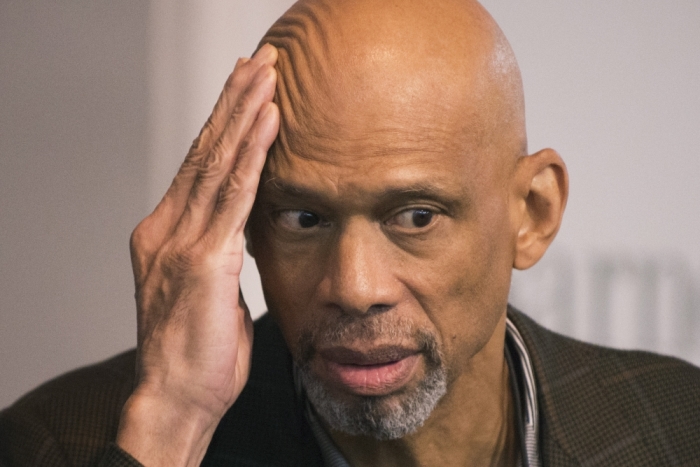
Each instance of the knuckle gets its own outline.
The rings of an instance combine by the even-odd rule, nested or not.
[[[239,74],[240,58],[236,65],[234,72],[233,72],[228,76],[224,85],[224,89],[226,93],[226,91],[230,91],[234,88],[237,81],[237,78],[240,73]]]
[[[188,246],[184,246],[176,248],[169,246],[158,255],[157,262],[159,268],[165,276],[171,278],[180,277],[186,272],[191,270],[196,262],[196,255],[193,249]]]
[[[151,216],[148,216],[140,222],[132,232],[130,236],[129,243],[132,256],[141,256],[146,254],[150,248],[151,227],[152,221]]]
[[[175,177],[174,181],[178,182],[183,178],[187,179],[191,176],[193,172],[197,171],[202,162],[202,158],[201,156],[190,153],[183,162],[178,172]]]
[[[216,206],[217,212],[220,214],[227,209],[237,200],[246,199],[250,197],[254,198],[256,194],[251,184],[246,182],[237,172],[229,174],[224,185],[223,185],[219,195],[219,201]]]
[[[202,160],[200,166],[200,173],[204,176],[219,172],[222,168],[224,160],[229,151],[224,142],[221,139],[216,142],[207,156],[207,157]]]
[[[190,148],[188,152],[188,159],[196,158],[197,156],[201,156],[203,153],[204,141],[205,137],[203,133],[204,133],[206,128],[203,128],[200,133],[192,142]],[[210,125],[207,121],[206,126]]]
[[[239,96],[232,110],[231,115],[231,119],[234,123],[240,121],[241,117],[244,115],[251,104],[250,88],[249,88],[240,96]]]
[[[230,74],[225,84],[225,89],[229,92],[233,90],[239,89],[243,87],[248,73],[246,73],[244,68],[240,67],[239,68],[240,60],[234,72]],[[245,63],[242,65],[245,66]]]
[[[136,251],[140,250],[142,245],[144,241],[144,232],[143,234],[145,220],[140,222],[135,229],[131,232],[129,244],[132,251]]]
[[[151,231],[152,222],[151,215],[142,221],[132,232],[129,239],[130,255],[134,277],[137,287],[144,278],[147,272],[154,251],[153,242]]]
[[[185,282],[190,284],[198,282],[210,272],[216,270],[220,265],[222,256],[217,246],[218,243],[210,236],[205,234],[195,242],[187,245],[183,245],[168,249],[164,251],[159,255],[158,262],[159,267],[163,275],[173,283],[180,283]]]
[[[179,170],[175,177],[176,181],[184,177],[187,178],[191,176],[193,172],[199,171],[202,165],[206,159],[204,152],[197,149],[195,150],[191,149],[185,159],[181,165]]]
[[[190,196],[195,199],[207,192],[206,188],[211,186],[218,178],[222,170],[224,163],[223,161],[225,153],[221,142],[217,142],[205,159],[203,159],[198,169],[197,175],[190,191]]]
[[[211,134],[213,134],[215,129],[213,120],[211,115],[210,115],[201,130],[199,134],[193,141],[190,147],[185,163],[198,164],[205,156],[207,152],[207,149],[210,143]]]
[[[245,184],[238,172],[233,172],[228,175],[226,182],[226,187],[225,191],[229,193],[234,193],[241,192],[243,189]]]

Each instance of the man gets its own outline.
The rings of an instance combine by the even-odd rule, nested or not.
[[[133,231],[132,248],[138,315],[138,350],[60,378],[26,396],[1,416],[1,461],[8,465],[198,465],[394,465],[700,465],[700,371],[675,359],[601,349],[551,334],[506,305],[512,267],[528,268],[540,259],[558,231],[567,197],[568,175],[559,154],[549,149],[527,155],[521,78],[511,49],[497,26],[479,4],[469,0],[341,1],[302,0],[270,29],[252,60],[240,59],[211,115],[160,205]],[[238,287],[245,239],[258,265],[270,313],[253,326]]]

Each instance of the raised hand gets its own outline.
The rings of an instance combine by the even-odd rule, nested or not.
[[[275,88],[277,50],[266,44],[250,59],[239,59],[210,117],[192,146],[171,186],[155,210],[137,226],[132,235],[131,253],[135,279],[138,320],[137,385],[122,411],[117,444],[145,465],[199,465],[218,423],[243,389],[249,373],[252,342],[252,321],[240,292],[239,281],[243,260],[244,227],[253,204],[266,154],[278,131],[279,112],[272,100]]]

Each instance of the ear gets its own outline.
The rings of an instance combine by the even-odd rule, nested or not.
[[[568,197],[568,174],[565,164],[557,152],[552,149],[545,149],[529,156],[521,157],[517,162],[515,177],[516,184],[515,223],[517,230],[513,267],[517,269],[526,269],[532,266],[543,256],[559,229]]]

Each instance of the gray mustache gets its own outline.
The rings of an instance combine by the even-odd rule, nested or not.
[[[418,348],[421,353],[425,355],[427,365],[434,368],[442,366],[443,358],[436,336],[425,330],[416,328],[410,320],[404,318],[390,319],[383,315],[360,318],[352,316],[342,315],[329,319],[325,319],[315,324],[313,328],[302,331],[298,342],[299,356],[297,364],[301,366],[306,366],[316,354],[319,347],[349,347],[353,343],[359,341],[370,342],[380,340],[393,342],[408,341],[413,343],[412,347]]]

